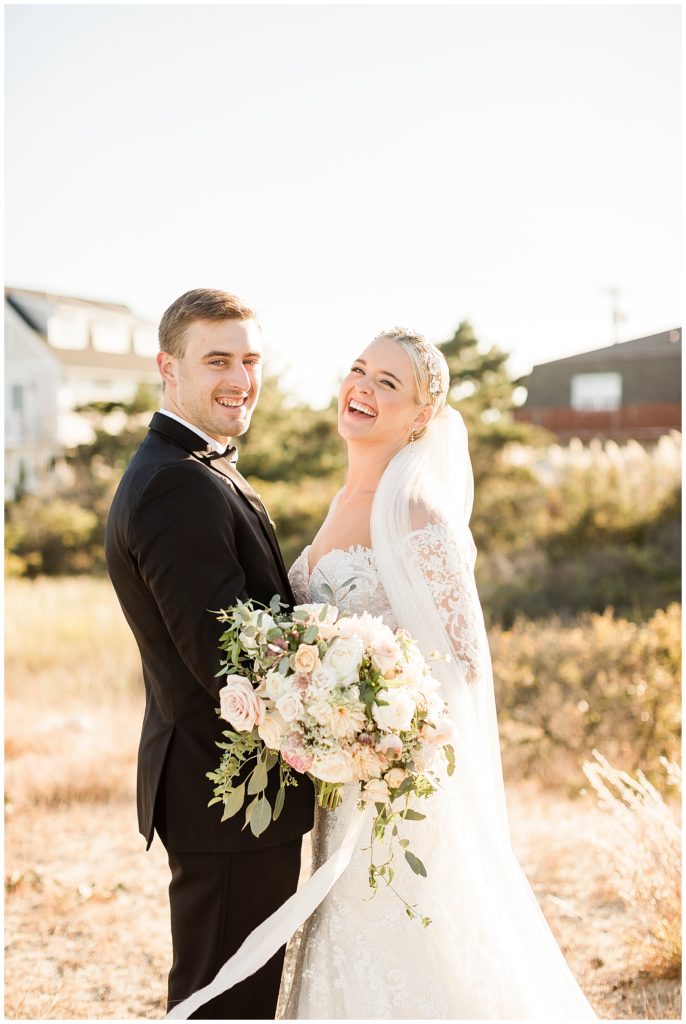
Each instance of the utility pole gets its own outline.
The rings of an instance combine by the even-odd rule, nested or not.
[[[618,303],[618,298],[620,294],[620,290],[615,287],[610,287],[605,290],[610,295],[612,320],[613,328],[613,344],[619,344],[619,324],[626,320],[626,316],[620,311]]]

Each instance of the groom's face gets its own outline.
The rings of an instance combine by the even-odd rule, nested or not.
[[[252,413],[257,401],[261,384],[262,347],[260,333],[254,320],[231,319],[219,321],[197,321],[189,325],[184,336],[184,355],[178,358],[162,352],[158,357],[158,366],[165,383],[164,406],[218,440],[225,441],[228,437],[241,435],[248,429]]]

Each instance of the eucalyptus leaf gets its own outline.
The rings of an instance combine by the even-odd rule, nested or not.
[[[331,604],[335,604],[335,596],[333,591],[331,587],[328,583],[323,583],[320,587],[322,593]]]
[[[254,795],[261,792],[267,787],[268,775],[264,761],[258,761],[248,783],[247,791],[249,795]]]
[[[318,627],[313,624],[308,627],[302,637],[302,642],[306,644],[311,644],[317,638],[318,634]]]
[[[251,802],[247,805],[245,813],[245,821],[242,830],[249,825],[255,807],[259,799],[256,795]]]
[[[426,869],[421,860],[408,850],[406,848],[404,856],[414,873],[423,877],[427,877]]]
[[[250,828],[254,836],[257,838],[265,831],[272,819],[272,812],[270,803],[264,795],[258,798],[250,819]]]
[[[245,785],[242,784],[234,790],[224,802],[224,812],[221,821],[227,820],[239,812],[244,803],[245,795]]]
[[[278,791],[275,799],[275,803],[273,815],[273,820],[276,821],[280,815],[285,803],[285,787],[281,787]]]
[[[406,811],[401,812],[401,817],[406,820],[410,820],[417,821],[425,819],[426,815],[420,813],[408,808]]]

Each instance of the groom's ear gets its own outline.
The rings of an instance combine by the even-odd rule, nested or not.
[[[176,358],[168,353],[161,351],[156,356],[157,367],[163,383],[163,387],[170,385],[174,386],[176,382]]]

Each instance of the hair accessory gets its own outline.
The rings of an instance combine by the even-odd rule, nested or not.
[[[444,370],[447,370],[447,364],[445,358],[437,347],[423,340],[417,342],[417,348],[429,372],[429,391],[432,396],[437,396],[447,390],[447,382],[444,386]]]

